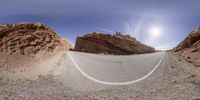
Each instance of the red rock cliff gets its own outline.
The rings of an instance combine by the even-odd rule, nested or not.
[[[18,23],[16,24],[5,24],[1,26],[0,27],[0,52],[5,52],[13,54],[24,54],[22,55],[30,54],[34,54],[38,53],[42,51],[53,52],[59,50],[66,50],[70,48],[70,44],[66,41],[60,37],[58,36],[59,35],[47,26],[41,23]]]
[[[178,55],[182,56],[188,61],[192,63],[197,66],[200,66],[200,27],[198,28],[194,31],[193,31],[181,42],[173,49],[173,51],[178,52]]]
[[[183,51],[188,48],[192,49],[191,50],[191,52],[199,51],[200,49],[200,27],[196,30],[191,32],[183,41],[179,43],[177,47],[173,48],[175,49],[173,50],[177,52],[178,51]]]
[[[141,43],[134,38],[128,35],[123,35],[117,31],[115,35],[105,34],[97,32],[94,32],[94,33],[83,35],[85,36],[78,36],[76,40],[75,49],[73,50],[77,51],[93,53],[102,53],[113,54],[120,55],[135,54],[148,53],[155,52],[154,48],[147,46]]]

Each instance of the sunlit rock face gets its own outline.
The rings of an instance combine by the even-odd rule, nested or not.
[[[115,32],[117,33],[113,35],[108,34],[104,34],[99,32],[95,32],[93,33],[87,34],[83,36],[78,36],[76,40],[75,49],[73,50],[83,52],[96,53],[113,54],[118,55],[122,55],[135,54],[148,53],[155,52],[154,48],[145,45],[141,43],[134,38],[128,35],[124,35],[119,32]]]
[[[198,28],[194,31],[191,32],[183,41],[179,43],[177,47],[174,48],[174,51],[183,51],[184,49],[191,48],[191,51],[196,52],[196,51],[200,51],[200,27]]]
[[[66,41],[60,37],[59,38],[58,34],[51,29],[46,25],[41,23],[30,23],[24,22],[26,23],[7,24],[0,26],[0,52],[4,52],[12,54],[23,54],[21,55],[36,54],[42,52],[40,51],[49,52],[54,52],[60,50],[67,50],[70,48],[70,44]]]
[[[183,41],[178,44],[178,46],[173,49],[175,52],[179,52],[177,53],[182,56],[186,59],[193,63],[195,65],[200,66],[200,27],[198,28],[194,31],[191,32]]]

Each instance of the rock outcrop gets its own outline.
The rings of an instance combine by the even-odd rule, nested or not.
[[[77,51],[93,53],[98,53],[111,54],[122,55],[135,54],[148,53],[155,52],[154,48],[147,46],[141,43],[134,38],[128,35],[123,35],[119,32],[115,32],[117,33],[113,35],[100,33],[98,32],[94,32],[94,33],[83,35],[85,36],[78,36],[76,40],[75,49],[73,50]]]
[[[174,48],[174,52],[175,51],[178,52],[176,51],[181,51],[187,48],[191,48],[193,52],[194,51],[199,51],[200,49],[200,26],[197,30],[193,31],[189,34],[190,35],[186,37],[183,41],[179,43],[177,47]]]
[[[179,53],[178,54],[184,57],[185,59],[190,60],[190,62],[197,64],[198,62],[200,67],[200,27],[198,28],[194,31],[193,31],[181,42],[172,50]]]
[[[71,45],[66,41],[60,37],[51,29],[46,25],[41,23],[18,23],[16,24],[5,24],[1,26],[0,27],[0,52],[4,52],[12,54],[20,54],[25,55],[34,54],[38,53],[42,51],[47,52],[52,52],[60,50],[65,50],[69,49]]]

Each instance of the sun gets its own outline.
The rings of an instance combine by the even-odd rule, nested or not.
[[[158,37],[161,33],[161,29],[158,27],[151,27],[149,31],[150,35],[153,37]]]

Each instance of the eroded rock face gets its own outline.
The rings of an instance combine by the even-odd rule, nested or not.
[[[177,47],[174,48],[174,51],[177,51],[175,52],[180,51],[184,51],[184,49],[190,48],[191,49],[191,53],[192,52],[200,51],[200,27],[198,28],[197,29],[197,30],[191,32],[188,37],[186,37],[183,41],[179,43]]]
[[[178,46],[173,49],[173,51],[178,52],[179,55],[184,57],[185,59],[191,63],[193,63],[195,65],[200,66],[200,27],[198,28],[194,31],[191,32],[183,41],[178,44]]]
[[[141,43],[134,38],[128,35],[123,35],[119,32],[115,32],[117,33],[115,35],[105,34],[97,32],[94,32],[94,33],[83,35],[85,36],[78,36],[76,40],[75,49],[73,50],[77,51],[93,53],[102,53],[111,54],[122,55],[135,54],[148,53],[155,52],[154,48],[147,46]]]
[[[57,50],[66,50],[70,48],[70,44],[63,39],[58,36],[54,31],[47,26],[41,23],[18,23],[16,24],[5,24],[1,26],[0,27],[0,52],[4,52],[12,54],[21,54],[25,55],[30,54],[34,54],[38,53],[42,51],[53,52]]]

